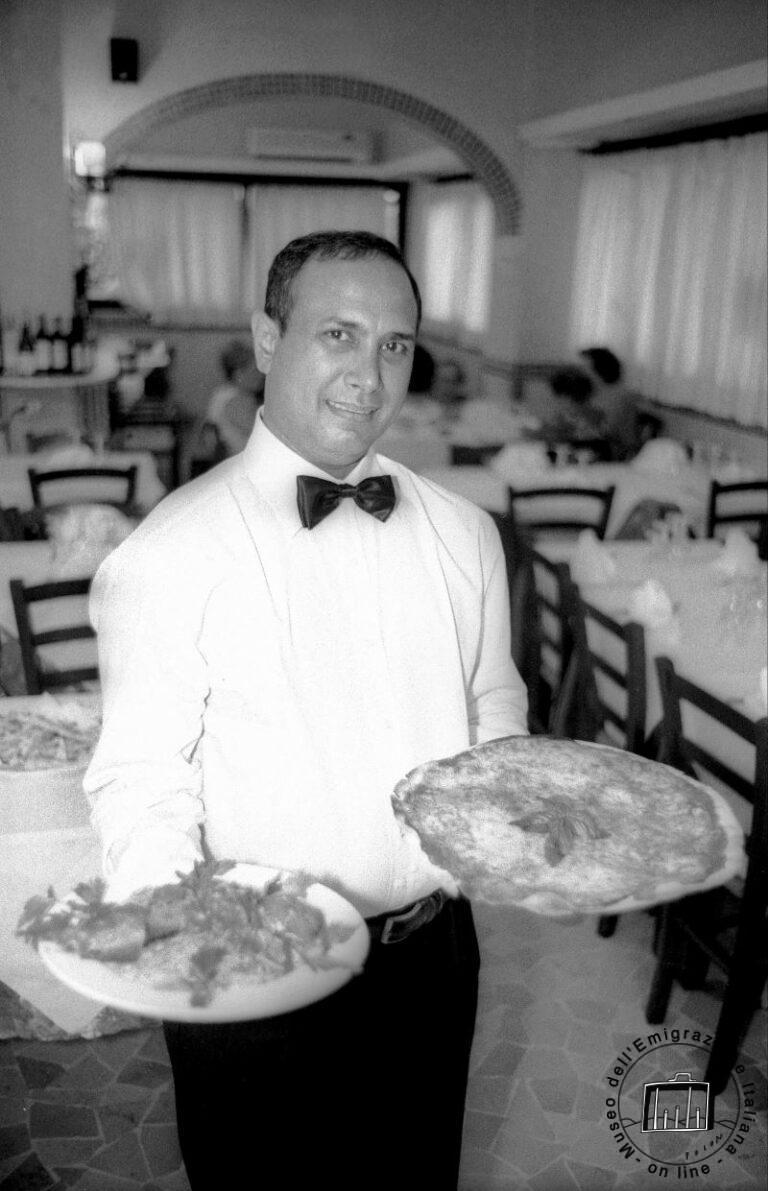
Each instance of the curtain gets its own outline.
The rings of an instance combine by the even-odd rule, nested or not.
[[[170,319],[192,323],[243,321],[242,292],[242,234],[244,187],[232,184],[200,183],[117,178],[109,198],[110,237],[120,297],[129,304],[150,312],[159,321]]]
[[[397,245],[399,241],[399,194],[395,191],[380,187],[346,186],[275,185],[249,186],[247,197],[248,229],[246,239],[244,282],[244,304],[249,311],[263,308],[268,269],[276,253],[294,238],[317,231],[330,229],[370,231],[388,239]]]
[[[109,197],[109,235],[116,296],[136,307],[150,312],[156,320],[192,324],[244,322],[263,305],[268,267],[277,251],[293,238],[314,231],[333,228],[369,230],[398,243],[399,223],[399,193],[389,188],[353,186],[242,185],[118,178]]]
[[[768,136],[761,134],[591,159],[584,176],[572,297],[572,347],[607,344],[623,359],[630,382],[650,397],[749,425],[768,425],[768,404],[766,264],[768,249]]]
[[[427,185],[414,188],[409,211],[409,261],[422,289],[425,325],[470,346],[476,345],[487,328],[494,232],[494,214],[492,200],[481,186],[471,181]]]

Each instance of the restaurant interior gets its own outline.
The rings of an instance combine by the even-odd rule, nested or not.
[[[159,1021],[140,1007],[100,1003],[57,978],[16,930],[26,900],[95,877],[101,861],[81,781],[101,723],[97,639],[87,619],[88,594],[98,566],[162,500],[243,449],[263,396],[249,331],[274,253],[293,237],[330,227],[365,228],[401,247],[422,291],[423,316],[408,397],[376,449],[490,513],[502,537],[509,585],[512,656],[528,687],[530,733],[608,745],[704,782],[734,847],[706,878],[599,912],[553,916],[516,905],[476,904],[482,978],[464,1127],[460,1191],[638,1191],[675,1178],[746,1191],[768,1179],[766,990],[768,446],[767,308],[768,13],[765,0],[493,0],[474,6],[443,0],[259,0],[0,0],[0,931],[0,1190],[190,1191],[176,1140],[171,1074]],[[644,1094],[675,1094],[707,1095],[707,1129],[646,1125]],[[51,727],[79,751],[51,753]]]

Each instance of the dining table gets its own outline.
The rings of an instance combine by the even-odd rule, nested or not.
[[[681,674],[755,721],[767,715],[766,666],[768,659],[768,564],[759,560],[755,546],[740,529],[731,529],[723,543],[714,539],[673,541],[660,535],[653,541],[599,541],[591,531],[584,531],[577,539],[553,536],[539,539],[537,549],[552,561],[567,563],[580,597],[622,624],[632,620],[643,625],[645,631],[647,696],[646,736],[658,731],[663,716],[655,658],[667,655]],[[695,715],[688,728],[695,738],[697,731],[722,760],[751,782],[754,775],[754,751],[727,729]],[[605,639],[600,644],[608,654],[611,648]]]
[[[101,562],[132,529],[135,523],[116,509],[99,506],[84,506],[60,512],[51,520],[50,535],[47,539],[16,542],[0,542],[0,689],[19,694],[22,681],[18,659],[12,657],[18,653],[18,629],[10,588],[11,579],[21,579],[27,586],[73,578],[92,578]],[[88,596],[67,596],[33,608],[33,626],[42,630],[88,621]],[[96,645],[94,638],[59,642],[41,647],[40,654],[44,665],[62,669],[95,665],[97,660]]]
[[[0,899],[0,981],[20,997],[39,1026],[66,1034],[93,1036],[101,1032],[100,1021],[104,1006],[65,987],[49,972],[32,946],[16,935],[16,928],[27,900],[46,894],[50,886],[62,896],[80,882],[95,878],[101,871],[100,845],[90,819],[90,809],[81,784],[87,763],[71,765],[60,763],[45,769],[13,769],[3,764],[0,752],[0,868],[4,895]],[[101,714],[98,694],[44,695],[0,698],[0,739],[2,743],[5,720],[17,713],[75,717],[78,723],[90,722]]]
[[[30,468],[42,471],[83,467],[126,468],[133,465],[137,466],[137,481],[135,503],[142,512],[147,513],[166,495],[167,489],[159,478],[155,457],[148,451],[104,451],[97,453],[87,446],[75,445],[55,451],[26,454],[0,454],[0,508],[15,508],[21,511],[32,509],[34,502],[28,473]],[[83,487],[83,499],[87,499],[87,488]]]
[[[685,516],[693,532],[704,534],[711,476],[704,468],[687,467],[674,473],[656,471],[627,462],[585,462],[557,466],[545,458],[532,463],[526,457],[523,464],[515,463],[515,454],[504,450],[481,465],[426,468],[422,473],[425,477],[462,496],[490,512],[505,514],[508,509],[510,487],[519,490],[543,489],[559,487],[604,489],[612,485],[615,489],[605,537],[615,537],[633,511],[644,501],[656,501],[676,506]],[[519,516],[521,521],[557,515],[558,509],[543,498],[527,513],[522,507]]]

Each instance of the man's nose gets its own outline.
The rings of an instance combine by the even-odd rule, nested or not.
[[[366,393],[373,393],[378,389],[381,383],[380,357],[377,350],[370,351],[361,349],[357,354],[354,364],[347,376],[348,381],[352,386],[360,389]]]

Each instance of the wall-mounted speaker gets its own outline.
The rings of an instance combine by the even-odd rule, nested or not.
[[[110,42],[111,79],[115,82],[134,83],[138,82],[139,63],[138,58],[139,48],[137,40],[122,38],[112,38]]]

